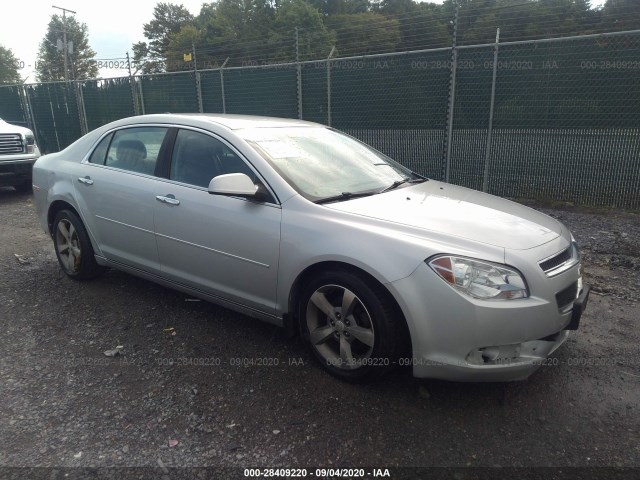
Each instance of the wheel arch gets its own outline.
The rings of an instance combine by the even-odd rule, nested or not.
[[[297,307],[305,282],[318,273],[330,270],[340,270],[350,272],[363,277],[370,285],[388,298],[393,305],[394,315],[398,320],[402,333],[401,337],[403,342],[402,351],[410,357],[412,350],[412,345],[409,327],[403,311],[398,302],[390,290],[373,275],[360,267],[345,262],[337,261],[320,261],[305,268],[296,278],[293,283],[289,292],[287,307],[288,313],[284,316],[288,319],[290,335],[300,335],[300,329],[299,319],[297,313]]]
[[[92,233],[81,215],[80,210],[66,200],[58,199],[50,203],[47,215],[47,223],[48,231],[51,236],[53,235],[53,223],[57,214],[63,210],[70,210],[77,216],[82,223],[86,231],[92,246],[94,253],[101,255],[101,251],[98,247]]]
[[[50,205],[47,214],[47,223],[49,234],[53,236],[53,223],[57,214],[63,210],[69,210],[73,212],[82,222],[82,218],[80,215],[78,210],[71,204],[64,200],[54,200]]]

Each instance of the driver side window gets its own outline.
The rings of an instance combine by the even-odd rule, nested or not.
[[[244,173],[256,184],[257,177],[250,167],[234,152],[222,142],[208,135],[193,131],[182,129],[178,131],[173,150],[169,179],[192,185],[207,188],[212,178],[220,175],[232,173]]]

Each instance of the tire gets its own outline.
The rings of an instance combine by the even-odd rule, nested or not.
[[[401,327],[394,318],[394,309],[388,293],[379,285],[361,275],[349,271],[336,270],[325,272],[316,276],[306,284],[301,294],[298,309],[301,333],[312,353],[325,369],[338,378],[352,382],[375,380],[392,370],[401,351]]]
[[[89,237],[83,224],[79,217],[73,212],[69,210],[62,210],[56,214],[53,224],[53,233],[54,245],[58,261],[62,269],[66,275],[75,280],[86,280],[94,278],[103,272],[104,268],[95,262],[94,252]]]
[[[32,181],[33,180],[30,179],[22,181],[22,182],[15,185],[14,184],[14,188],[17,192],[21,193],[25,193],[33,191],[32,190]]]

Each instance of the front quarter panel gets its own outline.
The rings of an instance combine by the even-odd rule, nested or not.
[[[368,273],[384,285],[409,276],[426,259],[435,254],[446,253],[476,257],[500,263],[504,262],[504,249],[490,245],[473,242],[457,237],[451,237],[410,227],[385,222],[316,205],[298,195],[283,204],[282,219],[281,250],[278,283],[278,310],[280,314],[288,312],[289,295],[299,275],[309,267],[322,262],[339,262],[354,266]]]

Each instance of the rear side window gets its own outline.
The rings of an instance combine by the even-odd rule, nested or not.
[[[107,151],[113,134],[109,134],[101,140],[97,147],[94,150],[89,159],[89,162],[95,164],[104,165]]]
[[[154,173],[160,150],[168,129],[163,127],[138,127],[127,129],[119,130],[114,133],[113,138],[109,147],[105,165],[129,171],[151,175],[155,174]]]

